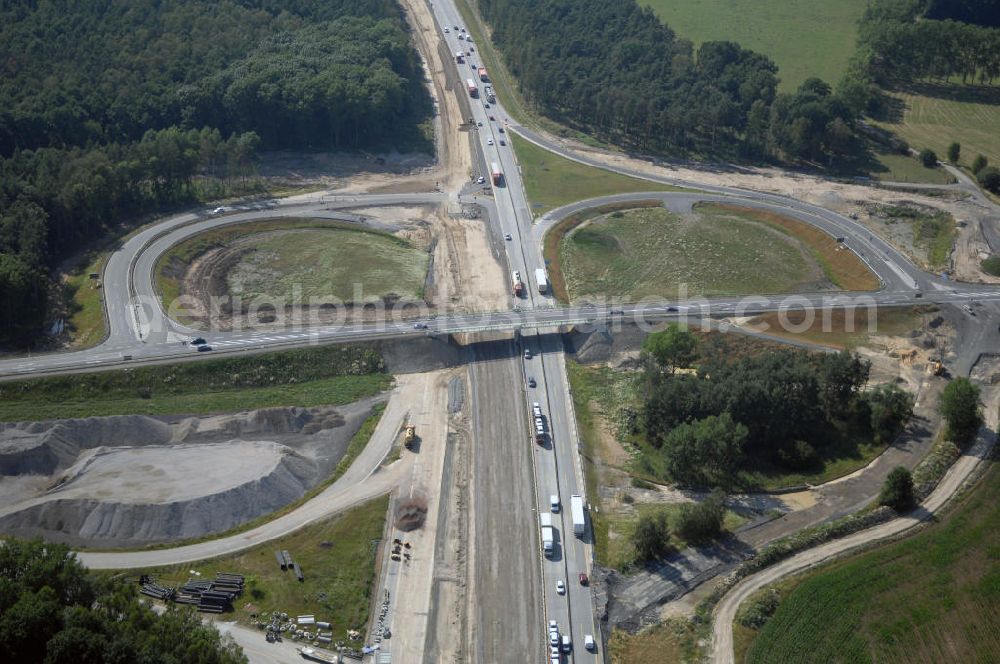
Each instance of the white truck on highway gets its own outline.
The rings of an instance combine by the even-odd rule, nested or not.
[[[574,534],[579,537],[584,535],[586,528],[585,509],[582,496],[575,494],[571,496],[571,512],[573,523]]]
[[[535,271],[535,277],[538,290],[541,294],[546,294],[549,289],[549,284],[546,272],[544,268],[537,268]]]
[[[540,520],[542,544],[544,555],[549,558],[553,555],[554,545],[554,528],[552,524],[552,513],[539,513]]]

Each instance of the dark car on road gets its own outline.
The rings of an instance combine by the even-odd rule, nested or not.
[[[208,345],[198,345],[197,348],[198,352],[204,352],[211,351],[212,347]]]
[[[197,346],[203,345],[207,343],[205,339],[200,337],[199,337],[192,340],[190,344]]]

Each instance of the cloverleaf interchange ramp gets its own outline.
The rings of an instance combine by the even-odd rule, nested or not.
[[[554,153],[588,165],[646,179],[698,189],[706,193],[625,194],[571,204],[533,221],[513,151],[498,147],[497,125],[487,115],[506,116],[502,106],[495,104],[489,115],[480,104],[472,104],[473,116],[484,124],[474,141],[481,173],[495,160],[505,172],[504,186],[495,188],[493,201],[469,195],[449,197],[443,194],[363,194],[347,196],[319,193],[256,205],[238,206],[233,213],[215,217],[201,211],[171,218],[128,239],[109,261],[104,277],[109,325],[109,339],[91,350],[0,361],[0,374],[9,377],[120,367],[135,363],[200,359],[181,342],[197,334],[205,335],[218,353],[240,353],[312,344],[515,330],[522,333],[517,349],[529,348],[542,355],[530,371],[539,380],[538,397],[522,396],[525,407],[535,399],[543,403],[552,423],[552,454],[535,454],[527,472],[532,473],[535,504],[521,509],[542,507],[553,491],[564,497],[583,490],[561,343],[555,335],[537,335],[534,331],[605,322],[610,318],[681,319],[687,317],[752,315],[794,306],[837,307],[861,302],[878,306],[904,306],[923,301],[942,304],[1000,300],[1000,289],[947,282],[919,270],[905,256],[849,218],[794,199],[735,188],[713,186],[615,168],[580,155],[549,138],[507,121],[508,129]],[[754,298],[713,298],[698,303],[660,302],[638,305],[560,306],[529,288],[529,297],[515,309],[482,314],[448,314],[430,318],[268,331],[197,332],[167,318],[153,287],[153,270],[159,257],[173,245],[209,228],[282,216],[347,214],[352,207],[438,203],[451,200],[484,207],[491,227],[512,237],[506,258],[510,268],[529,276],[545,265],[540,246],[548,228],[575,211],[608,203],[653,198],[679,203],[686,201],[722,201],[792,215],[844,240],[880,277],[884,288],[873,293],[815,293],[786,298],[767,294]],[[130,568],[188,562],[244,549],[395,488],[403,472],[402,465],[374,472],[392,444],[388,433],[404,417],[397,400],[392,400],[372,441],[348,472],[319,496],[285,516],[243,534],[184,547],[141,552],[80,554],[84,563],[94,568]],[[589,569],[589,542],[573,539],[572,529],[560,528],[566,555],[558,560],[539,560],[538,550],[513,553],[521,564],[529,555],[538,565],[543,585],[537,614],[556,618],[580,645],[583,635],[597,632],[588,592],[573,586],[568,600],[554,592],[554,578],[572,579],[574,572]],[[448,0],[433,3],[439,34],[443,27],[463,24],[456,8]],[[541,620],[526,626],[526,643],[542,644]],[[488,651],[498,661],[523,661],[524,652]],[[520,352],[488,359],[514,365]],[[507,366],[505,381],[525,369]],[[503,532],[482,535],[502,540]],[[453,44],[456,36],[438,35]]]

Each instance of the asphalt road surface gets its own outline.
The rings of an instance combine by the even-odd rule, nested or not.
[[[588,591],[576,582],[579,572],[588,572],[592,554],[589,538],[575,538],[567,509],[556,515],[559,535],[556,554],[550,561],[540,555],[537,514],[548,509],[548,496],[556,492],[567,508],[570,494],[585,495],[560,337],[544,333],[559,327],[643,316],[655,320],[707,314],[732,316],[809,306],[843,306],[860,298],[863,303],[889,307],[925,302],[969,305],[970,326],[994,325],[986,315],[974,320],[970,305],[977,300],[1000,300],[1000,289],[947,282],[918,270],[906,257],[853,220],[819,207],[777,195],[652,176],[587,160],[529,130],[511,123],[501,104],[485,108],[482,96],[471,100],[479,171],[488,177],[491,163],[500,164],[504,181],[487,197],[471,194],[458,197],[463,202],[484,205],[498,233],[512,236],[506,244],[508,269],[519,271],[528,291],[512,311],[275,331],[201,332],[176,324],[163,312],[154,293],[152,272],[158,257],[172,245],[198,232],[223,225],[284,215],[337,214],[351,207],[439,203],[444,194],[363,195],[343,197],[314,194],[240,207],[218,217],[204,211],[176,216],[133,235],[111,256],[103,278],[110,332],[104,344],[84,351],[43,355],[0,362],[0,374],[8,377],[110,367],[308,345],[313,343],[498,330],[521,330],[521,343],[479,347],[473,373],[473,412],[477,415],[476,508],[479,518],[474,526],[477,549],[487,567],[475,566],[479,598],[496,600],[477,603],[476,631],[483,637],[472,643],[477,661],[524,661],[527,653],[546,652],[545,621],[553,619],[573,638],[574,650],[567,660],[594,658],[582,649],[583,634],[598,635]],[[644,179],[697,188],[708,194],[663,194],[665,201],[722,200],[795,215],[840,238],[872,267],[885,286],[871,294],[816,293],[790,297],[720,298],[698,303],[664,302],[641,305],[562,307],[537,289],[534,270],[544,267],[540,244],[545,230],[554,222],[582,206],[628,199],[614,196],[576,204],[549,213],[535,225],[511,147],[499,144],[511,130],[555,153],[575,161]],[[452,28],[464,25],[451,0],[436,0],[432,6],[435,17],[451,52],[469,47]],[[528,445],[527,409],[534,400],[543,405],[550,440],[544,449]],[[213,554],[188,548],[160,550],[142,565],[184,561]],[[203,335],[216,351],[199,354],[184,342]],[[461,80],[478,78],[469,64],[454,65]],[[537,388],[524,392],[525,371],[535,377]],[[350,472],[341,479],[363,484],[368,478]],[[94,566],[107,566],[98,553],[83,560]],[[533,360],[520,359],[525,346],[538,353]],[[555,592],[558,579],[566,582],[567,595]],[[320,509],[337,509],[332,501]],[[661,194],[642,193],[644,200]],[[968,347],[967,358],[979,351]]]
[[[529,422],[517,396],[523,392],[521,371],[513,356],[517,353],[512,342],[497,342],[475,344],[473,363],[469,366],[475,446],[473,452],[473,512],[474,564],[472,583],[474,613],[471,617],[470,655],[473,661],[518,664],[525,661],[529,653],[539,653],[543,636],[541,596],[541,571],[539,566],[536,513],[530,506],[534,505],[534,487],[531,470],[535,451],[528,439]]]

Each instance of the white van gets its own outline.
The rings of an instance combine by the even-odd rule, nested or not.
[[[560,500],[558,494],[553,494],[550,496],[551,512],[554,513],[559,513],[560,509]]]

